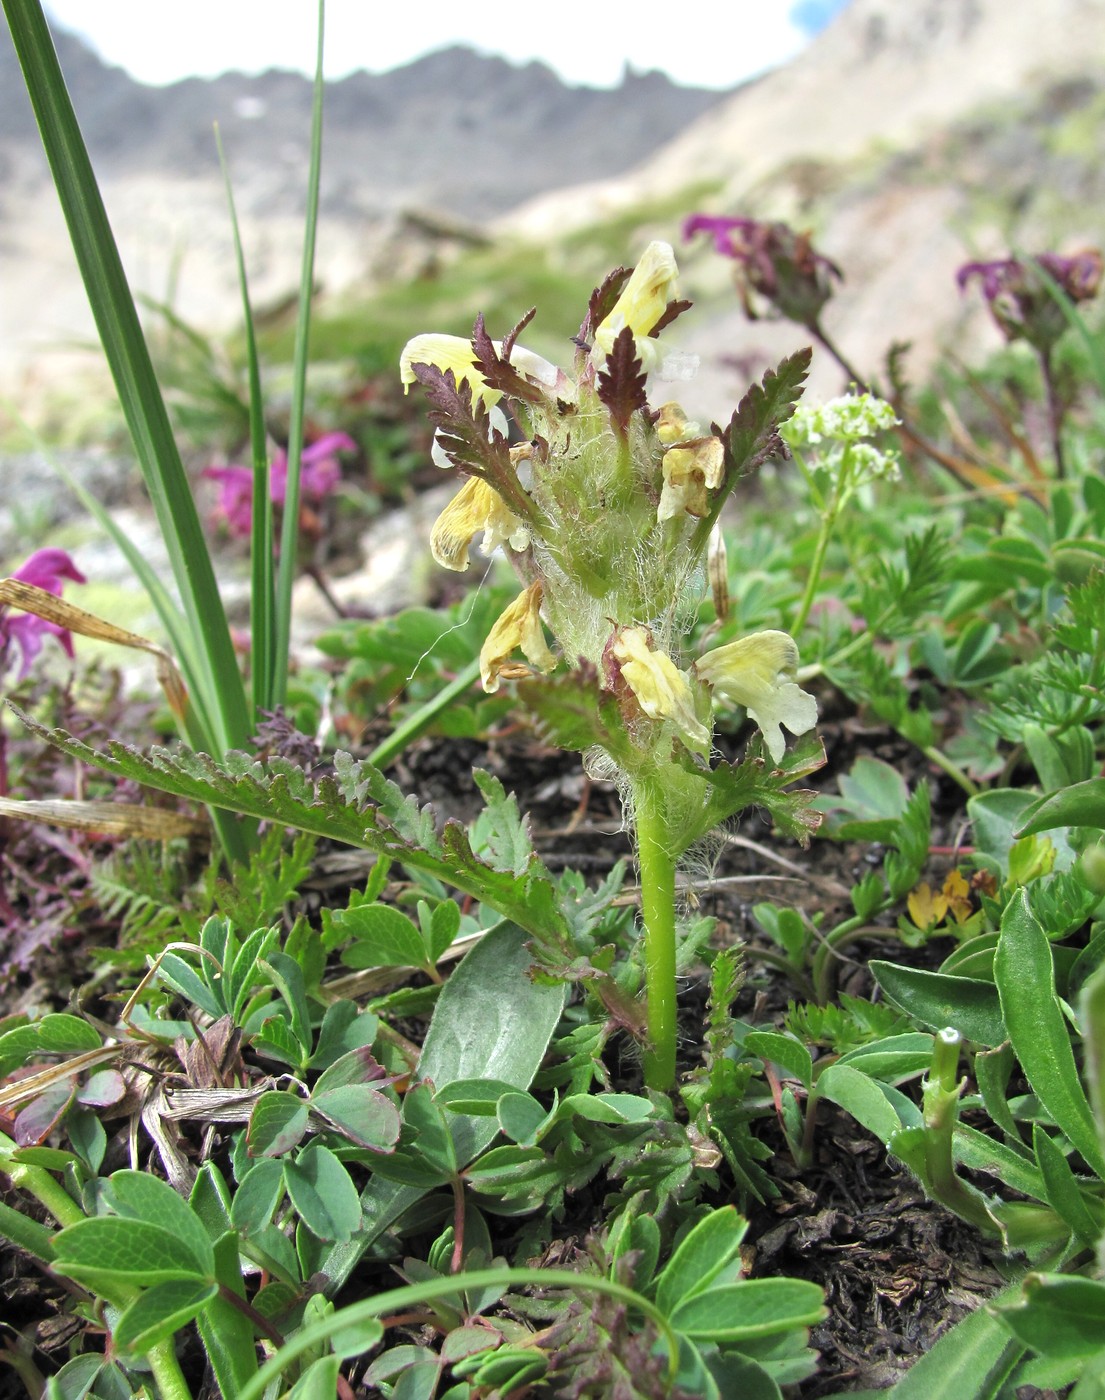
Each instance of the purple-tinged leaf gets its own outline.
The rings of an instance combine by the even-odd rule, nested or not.
[[[582,345],[589,345],[597,329],[612,311],[625,285],[631,276],[632,270],[624,267],[618,267],[609,273],[600,285],[592,292],[586,316],[580,328],[578,340]]]
[[[624,436],[633,412],[647,407],[646,374],[637,353],[634,335],[628,326],[623,328],[615,339],[604,370],[598,376],[597,392],[600,399],[609,409],[613,420]]]
[[[529,310],[507,334],[503,339],[501,353],[503,360],[508,360],[519,335],[530,323],[536,314],[536,307]]]
[[[398,1141],[401,1127],[398,1107],[383,1094],[363,1084],[345,1084],[311,1096],[311,1110],[341,1135],[356,1145],[375,1152],[391,1152]]]
[[[48,1137],[65,1113],[74,1097],[74,1080],[70,1078],[58,1082],[50,1086],[23,1108],[15,1118],[13,1133],[14,1141],[22,1147],[40,1144]]]
[[[378,1084],[382,1081],[390,1081],[386,1071],[375,1058],[367,1047],[358,1047],[338,1059],[321,1074],[314,1087],[313,1096],[335,1088],[356,1085]]]
[[[660,318],[649,333],[651,337],[656,337],[694,304],[690,299],[677,299],[669,302]]]
[[[106,1068],[90,1076],[77,1092],[77,1101],[83,1105],[91,1107],[107,1107],[117,1103],[124,1097],[127,1091],[126,1082],[118,1071]]]
[[[545,396],[542,390],[528,381],[509,361],[508,348],[504,342],[502,357],[497,353],[480,313],[476,320],[473,332],[472,343],[476,358],[476,367],[488,385],[509,397],[529,402],[541,402]],[[528,317],[511,334],[516,334]]]

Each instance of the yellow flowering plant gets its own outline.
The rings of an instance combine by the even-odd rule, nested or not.
[[[666,243],[653,242],[632,272],[618,268],[592,295],[568,372],[517,344],[533,312],[500,341],[493,341],[479,317],[471,340],[439,335],[416,335],[402,354],[403,384],[422,384],[435,426],[434,460],[466,478],[432,530],[432,553],[443,567],[464,570],[477,535],[486,553],[501,548],[524,587],[494,625],[481,650],[481,676],[486,691],[512,680],[551,741],[583,752],[589,771],[617,781],[636,848],[641,887],[647,1030],[645,1073],[650,1088],[667,1089],[674,1083],[676,1042],[677,862],[719,824],[753,803],[767,808],[780,828],[804,840],[818,820],[804,793],[784,790],[822,762],[815,700],[797,685],[798,649],[789,634],[767,630],[692,657],[684,654],[684,642],[699,609],[709,544],[724,503],[739,478],[786,449],[778,432],[801,392],[810,352],[794,354],[748,392],[727,426],[702,429],[673,401],[650,407],[649,383],[693,374],[693,360],[668,345],[662,333],[690,304],[677,299],[675,255]],[[713,712],[716,706],[742,707],[760,731],[737,764],[719,760],[713,750]],[[788,754],[783,730],[805,738]]]

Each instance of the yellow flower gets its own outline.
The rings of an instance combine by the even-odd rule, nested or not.
[[[744,706],[761,731],[772,759],[778,764],[785,750],[782,725],[797,736],[813,728],[818,717],[815,698],[800,689],[795,680],[798,658],[797,645],[787,633],[771,630],[757,633],[708,652],[696,662],[696,673],[712,687],[715,697]]]
[[[657,435],[661,443],[667,448],[677,443],[694,439],[702,435],[699,423],[688,420],[684,411],[678,403],[668,402],[661,406],[658,415],[656,426]]]
[[[448,504],[435,521],[431,534],[431,552],[438,565],[456,571],[465,571],[469,565],[469,547],[477,533],[483,532],[482,550],[490,555],[499,545],[506,543],[517,552],[524,549],[530,538],[524,524],[509,508],[495,489],[480,478],[471,476]]]
[[[620,665],[621,675],[633,692],[643,712],[652,719],[670,719],[691,748],[702,750],[709,746],[711,734],[695,713],[693,692],[687,678],[664,652],[652,649],[646,629],[628,626],[620,631],[610,650]]]
[[[604,362],[620,332],[628,326],[635,338],[637,353],[646,372],[656,368],[662,357],[662,347],[649,334],[661,319],[669,303],[675,296],[676,263],[671,245],[655,241],[649,244],[610,313],[595,331],[595,354],[598,362]]]
[[[519,647],[530,663],[540,671],[552,670],[558,660],[546,644],[540,618],[542,587],[540,581],[535,581],[510,604],[499,617],[485,641],[480,654],[481,677],[484,690],[491,693],[498,689],[501,676],[513,679],[530,674],[525,668],[508,663],[508,658]]]
[[[413,337],[403,349],[400,359],[400,377],[406,392],[416,380],[413,366],[428,363],[444,373],[451,370],[458,385],[468,383],[475,399],[489,408],[502,397],[502,392],[489,386],[475,365],[476,356],[471,342],[461,337],[435,333],[425,333]],[[563,377],[557,368],[542,357],[518,345],[513,345],[510,357],[510,364],[521,373],[550,388],[556,388]],[[496,353],[501,354],[502,342],[493,342]]]
[[[699,518],[706,517],[710,508],[707,492],[720,486],[724,477],[724,445],[718,437],[706,436],[668,448],[662,459],[663,487],[657,513],[658,521],[664,521],[683,513]]]

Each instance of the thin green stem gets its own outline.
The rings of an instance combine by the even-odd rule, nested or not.
[[[837,514],[836,501],[823,516],[813,558],[799,610],[790,628],[792,634],[798,637],[810,613],[820,579],[828,544]]]
[[[634,822],[636,830],[645,954],[648,1045],[644,1057],[645,1082],[649,1088],[665,1092],[674,1086],[677,1032],[675,884],[675,863],[661,784],[653,781],[638,784],[634,791]]]
[[[446,686],[399,725],[369,754],[369,762],[379,768],[384,768],[402,753],[405,748],[425,731],[445,709],[468,690],[480,675],[480,664],[478,656]]]
[[[921,751],[927,759],[940,768],[970,797],[977,795],[981,789],[957,765],[940,750],[933,746],[922,746]]]
[[[366,1321],[408,1309],[412,1306],[454,1294],[460,1289],[470,1291],[492,1287],[512,1288],[525,1286],[593,1292],[612,1296],[646,1317],[657,1327],[667,1347],[669,1385],[674,1383],[679,1364],[678,1339],[664,1313],[635,1291],[604,1277],[577,1274],[567,1270],[532,1268],[492,1268],[435,1279],[391,1290],[339,1310],[318,1323],[300,1329],[284,1348],[267,1362],[239,1393],[237,1400],[261,1400],[269,1385],[300,1355],[327,1342],[336,1333],[363,1325]]]
[[[810,974],[817,1003],[824,1006],[832,998],[833,982],[830,972],[835,957],[846,944],[862,936],[869,931],[880,936],[897,937],[896,929],[872,926],[869,921],[872,916],[889,908],[896,902],[888,897],[874,910],[863,919],[856,915],[833,928],[820,942],[811,959]]]

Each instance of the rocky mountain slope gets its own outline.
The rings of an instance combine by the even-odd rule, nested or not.
[[[976,296],[963,298],[954,285],[955,270],[967,259],[1052,247],[1105,246],[1105,181],[1099,155],[1105,135],[1105,87],[1099,58],[1105,51],[1105,5],[1098,0],[855,0],[798,58],[712,108],[647,161],[621,179],[592,182],[537,198],[504,217],[500,233],[539,241],[626,215],[655,192],[710,181],[715,192],[704,202],[710,211],[786,220],[813,232],[818,246],[842,267],[846,280],[826,312],[826,323],[865,373],[875,372],[892,338],[913,341],[910,372],[923,377],[950,342],[967,359],[1000,342]],[[686,291],[700,303],[695,315],[683,318],[688,347],[703,355],[703,367],[689,395],[698,413],[719,413],[729,403],[738,374],[755,373],[809,337],[779,323],[746,321],[729,286],[729,269],[701,240],[681,255]],[[843,380],[831,361],[817,357],[813,387],[817,393],[836,392]],[[679,237],[678,227],[641,226],[640,236]]]
[[[535,258],[574,230],[618,228],[616,257],[631,260],[650,237],[680,239],[678,215],[656,216],[655,203],[785,220],[807,229],[847,275],[825,318],[856,365],[873,374],[892,339],[913,341],[909,372],[923,378],[950,342],[968,360],[998,340],[977,298],[958,294],[954,270],[969,258],[1027,249],[1105,245],[1105,177],[1099,155],[1105,131],[1105,3],[1090,0],[852,0],[836,19],[796,60],[729,95],[681,91],[656,75],[629,77],[617,94],[565,89],[550,72],[449,50],[377,79],[361,74],[332,86],[328,101],[319,268],[329,292],[425,268],[427,246],[447,252],[484,239],[533,246]],[[237,316],[227,217],[209,134],[212,117],[220,119],[245,228],[255,300],[279,297],[297,283],[309,85],[287,73],[145,90],[62,37],[62,52],[132,279],[141,290],[163,297],[176,276],[178,309],[201,326],[219,327]],[[67,241],[27,118],[21,86],[9,80],[7,35],[0,36],[0,382],[29,349],[88,327]],[[680,251],[685,291],[700,304],[677,328],[704,363],[685,399],[697,415],[723,414],[742,383],[804,339],[789,326],[745,319],[729,284],[729,267],[701,241]],[[818,394],[839,389],[841,374],[822,356],[813,383]]]
[[[627,73],[618,90],[570,88],[540,62],[522,67],[454,47],[380,76],[361,72],[328,86],[325,124],[319,274],[332,290],[391,267],[397,250],[396,229],[407,211],[421,211],[415,223],[441,237],[476,238],[487,220],[550,188],[622,174],[719,101],[723,93],[677,87],[661,74]],[[273,71],[253,78],[237,73],[153,89],[133,81],[123,70],[106,66],[75,37],[58,32],[57,48],[132,282],[142,292],[163,299],[175,285],[177,309],[199,324],[221,325],[237,313],[229,224],[213,134],[217,121],[230,166],[258,301],[282,295],[297,284],[310,122],[311,82],[297,74]],[[0,379],[9,378],[30,350],[92,330],[9,34],[0,18],[0,286]]]

